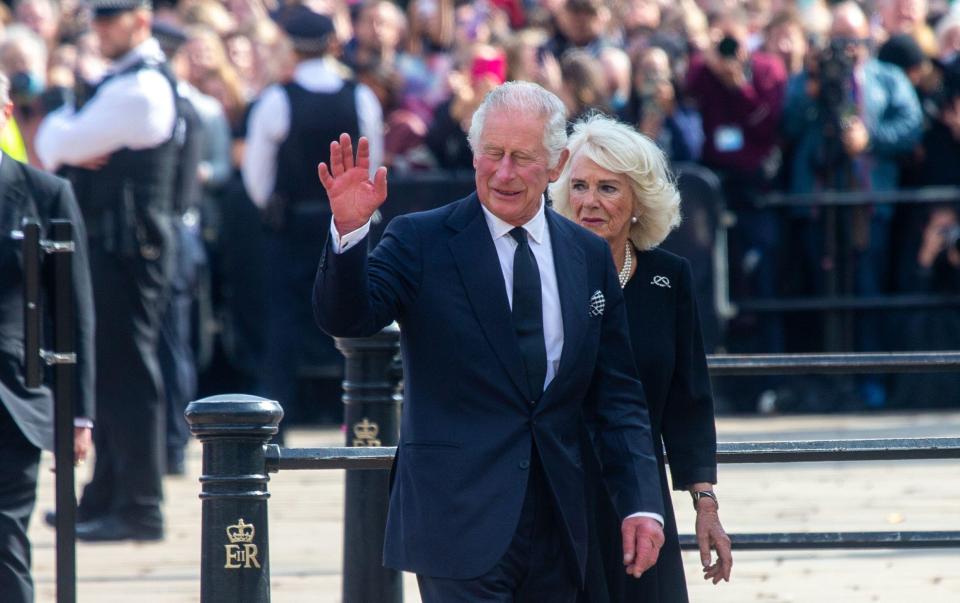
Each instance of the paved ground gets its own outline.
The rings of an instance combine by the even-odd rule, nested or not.
[[[721,516],[729,532],[960,529],[960,481],[956,461],[833,463],[779,465],[724,465],[720,472]],[[685,557],[692,600],[714,603],[824,603],[828,602],[945,603],[960,602],[960,550],[901,552],[760,552],[736,554],[732,583],[714,586],[700,582],[695,553]],[[79,545],[79,602],[84,603],[175,603],[199,601],[200,502],[197,497],[201,450],[195,444],[189,451],[188,477],[167,480],[168,537],[162,544]],[[270,521],[273,602],[340,602],[343,473],[338,471],[299,471],[275,475],[271,484]],[[891,437],[960,436],[960,413],[944,414],[756,418],[720,420],[720,441]],[[31,533],[35,546],[34,566],[38,585],[38,603],[54,601],[54,534],[34,516]],[[339,430],[297,430],[290,436],[292,446],[336,445],[343,441]],[[692,530],[692,511],[687,495],[674,496],[682,533]],[[52,508],[52,474],[43,470],[38,510]],[[405,576],[406,602],[419,602],[414,579]]]

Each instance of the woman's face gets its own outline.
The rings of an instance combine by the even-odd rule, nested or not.
[[[187,41],[185,49],[190,67],[191,80],[199,81],[216,68],[217,54],[210,40],[203,36],[199,36],[191,39]]]
[[[569,187],[569,203],[577,222],[605,239],[612,244],[625,242],[629,234],[634,203],[632,188],[627,177],[623,174],[615,173],[601,167],[582,153],[578,153],[572,160]]]

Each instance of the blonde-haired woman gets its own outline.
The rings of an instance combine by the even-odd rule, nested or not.
[[[625,124],[598,114],[576,123],[567,146],[571,156],[558,180],[548,189],[557,211],[608,240],[623,289],[635,362],[646,393],[655,442],[665,443],[674,488],[690,491],[697,513],[695,529],[700,548],[704,580],[729,580],[732,563],[729,540],[718,518],[718,503],[712,487],[716,480],[716,439],[711,391],[689,265],[685,259],[656,248],[680,222],[679,195],[663,153],[652,141]],[[623,569],[619,518],[607,493],[599,484],[599,466],[589,461],[587,469],[594,477],[591,549],[584,600],[594,602],[688,602],[677,532],[662,453],[659,462],[664,499],[666,540],[656,565],[638,579],[627,576]],[[716,561],[711,561],[711,549],[716,550]]]

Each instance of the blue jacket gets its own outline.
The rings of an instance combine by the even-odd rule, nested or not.
[[[899,180],[898,156],[910,152],[919,141],[922,134],[922,112],[917,96],[910,82],[898,67],[872,59],[863,66],[863,105],[861,117],[869,133],[870,143],[863,159],[868,166],[870,190],[889,191],[897,188]],[[823,123],[820,117],[816,100],[806,93],[808,78],[805,72],[792,77],[788,84],[786,106],[784,111],[783,128],[785,138],[795,146],[790,169],[790,192],[799,193],[815,192],[820,187],[817,178],[818,153],[823,143]]]
[[[545,215],[551,235],[563,324],[564,342],[557,374],[535,404],[528,400],[521,353],[517,343],[497,253],[477,196],[473,195],[435,210],[394,218],[369,258],[363,244],[334,255],[328,242],[315,282],[314,309],[318,324],[333,336],[368,336],[395,320],[401,325],[404,390],[400,442],[395,463],[384,549],[385,565],[437,578],[472,579],[490,570],[505,553],[516,530],[526,492],[532,449],[536,446],[563,523],[566,538],[583,574],[587,544],[585,476],[580,436],[586,426],[597,427],[595,439],[606,482],[621,518],[637,511],[664,513],[647,407],[630,348],[624,300],[607,243],[548,208]],[[605,297],[604,310],[591,312],[591,298]]]

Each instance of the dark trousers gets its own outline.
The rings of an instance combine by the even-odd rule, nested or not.
[[[297,404],[298,370],[304,362],[311,362],[333,372],[342,364],[342,358],[331,338],[320,331],[315,324],[312,311],[312,286],[329,228],[330,212],[314,212],[292,216],[281,231],[268,233],[265,243],[266,271],[266,326],[264,362],[260,376],[260,390],[263,395],[279,402],[284,408],[286,420],[281,423],[281,429],[304,414]]]
[[[27,534],[28,525],[35,503],[40,451],[25,438],[10,416],[5,406],[0,402],[0,598],[6,603],[33,603],[34,589],[30,573],[31,561],[31,549]]]
[[[90,254],[96,313],[96,378],[97,414],[94,432],[96,459],[93,478],[84,489],[78,510],[79,519],[83,521],[109,514],[142,527],[162,527],[161,512],[165,405],[157,351],[161,310],[165,307],[172,268],[171,258],[167,252],[155,259],[122,256],[107,252],[92,243]]]
[[[195,397],[197,389],[197,371],[191,336],[192,312],[197,284],[198,270],[204,261],[203,247],[198,234],[181,223],[177,228],[176,262],[172,276],[169,299],[160,324],[158,354],[165,392],[166,412],[166,437],[167,459],[182,458],[184,449],[189,441],[190,433],[183,414],[187,404]]]
[[[573,554],[564,536],[566,532],[547,484],[538,455],[534,449],[527,492],[515,535],[505,554],[493,568],[478,578],[467,580],[436,578],[418,575],[418,583],[423,603],[573,603],[576,599],[579,586],[577,565],[573,560]]]

